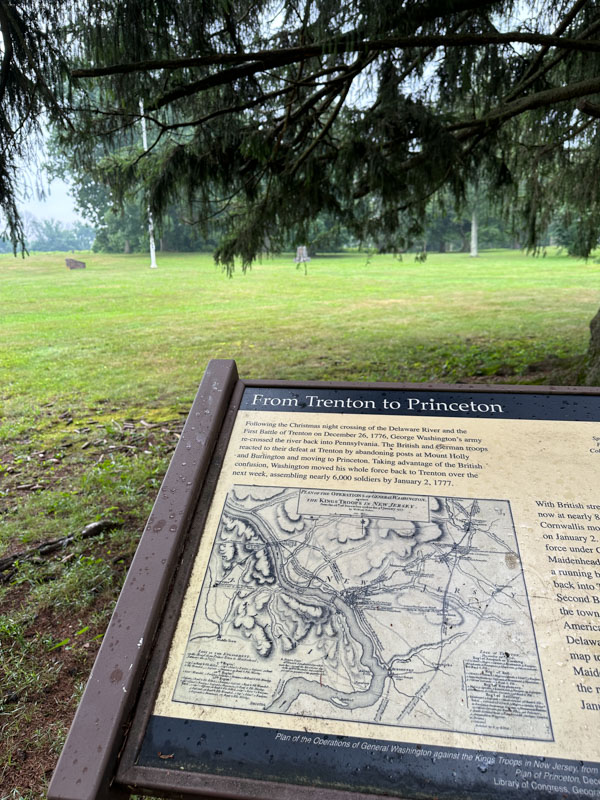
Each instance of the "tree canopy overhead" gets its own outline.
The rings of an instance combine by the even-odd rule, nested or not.
[[[237,255],[246,264],[294,230],[300,239],[320,211],[339,220],[359,237],[374,238],[383,246],[402,246],[418,231],[429,199],[444,185],[459,204],[474,178],[517,220],[531,246],[552,215],[561,210],[577,222],[581,253],[590,252],[600,228],[600,202],[596,188],[600,174],[600,4],[595,0],[546,0],[536,3],[459,0],[319,0],[208,0],[199,5],[191,0],[104,0],[98,3],[74,0],[58,5],[46,0],[0,0],[1,63],[0,77],[0,206],[14,243],[22,236],[15,198],[16,170],[45,114],[59,124],[61,141],[74,170],[107,184],[117,202],[143,189],[158,218],[174,203],[188,202],[189,219],[207,227],[215,217],[225,234],[216,258],[230,267]],[[147,153],[140,147],[140,99],[143,103],[151,138]]]
[[[320,211],[332,214],[361,237],[376,233],[377,241],[401,247],[419,228],[428,199],[442,186],[449,186],[459,203],[475,174],[526,228],[527,243],[533,246],[552,213],[567,207],[593,239],[600,222],[600,204],[596,188],[600,174],[600,4],[592,0],[547,0],[533,4],[464,0],[353,0],[346,2],[302,0],[209,0],[200,6],[190,0],[140,0],[130,3],[106,1],[73,10],[68,36],[73,91],[72,128],[64,128],[63,139],[77,165],[109,183],[117,198],[142,184],[158,217],[174,202],[188,201],[191,218],[201,224],[215,216],[225,220],[227,232],[216,257],[229,266],[238,255],[246,265],[265,249],[276,248],[283,232],[297,231],[299,237]],[[147,153],[140,150],[140,98],[143,102],[151,140]]]

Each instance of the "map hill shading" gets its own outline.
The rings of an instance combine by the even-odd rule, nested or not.
[[[225,500],[172,699],[178,702],[324,719],[549,741],[553,735],[509,501],[501,500],[235,485]]]

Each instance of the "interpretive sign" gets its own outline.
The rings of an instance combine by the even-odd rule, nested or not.
[[[263,384],[237,381],[219,427],[219,437],[198,504],[187,529],[183,553],[118,768],[114,786],[141,793],[258,798],[370,796],[481,798],[600,797],[600,396],[593,390],[547,390],[514,388]],[[187,460],[198,460],[193,441],[186,442]],[[187,466],[176,455],[170,471]]]

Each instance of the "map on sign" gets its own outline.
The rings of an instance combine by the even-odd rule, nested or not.
[[[234,485],[226,497],[172,697],[175,702],[326,719],[550,741],[553,734],[509,501],[499,500],[275,487]]]

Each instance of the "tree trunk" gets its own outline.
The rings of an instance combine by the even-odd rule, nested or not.
[[[600,309],[590,323],[590,329],[591,333],[588,351],[588,369],[586,377],[586,381],[587,385],[596,386],[600,386]]]
[[[478,224],[477,215],[474,209],[472,213],[471,226],[471,236],[470,257],[478,257]]]

